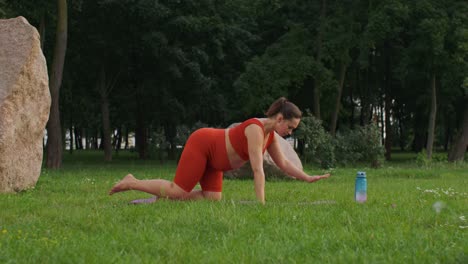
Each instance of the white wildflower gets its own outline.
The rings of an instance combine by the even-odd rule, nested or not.
[[[438,201],[433,204],[433,208],[438,215],[445,207],[445,203],[441,201]]]

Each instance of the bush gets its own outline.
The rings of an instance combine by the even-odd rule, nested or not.
[[[168,155],[167,150],[169,143],[166,139],[164,131],[164,129],[160,128],[159,129],[152,131],[149,143],[149,157],[155,159],[159,160],[162,162],[166,161],[168,159]]]
[[[427,156],[427,151],[424,149],[418,153],[416,157],[416,164],[423,167],[429,167],[433,164],[441,163],[445,163],[448,162],[448,157],[446,153],[438,153],[434,152],[432,153],[432,157],[430,160]]]
[[[337,160],[344,165],[349,164],[353,164],[357,162],[364,162],[369,163],[373,167],[379,167],[383,164],[384,158],[384,148],[381,143],[381,138],[380,131],[375,124],[370,124],[365,126],[359,127],[353,130],[350,130],[343,133],[338,133],[335,142],[335,155]]]
[[[380,131],[376,125],[372,124],[337,134],[336,138],[334,138],[324,130],[321,121],[317,119],[307,110],[303,117],[296,133],[296,138],[302,142],[305,146],[302,155],[302,159],[304,163],[311,162],[317,163],[323,168],[330,168],[335,166],[337,162],[342,165],[354,164],[358,162],[364,162],[368,163],[373,167],[378,167],[382,165],[384,160],[384,148],[381,143],[381,136]]]
[[[335,162],[334,146],[333,139],[324,129],[322,125],[322,121],[317,119],[308,111],[306,111],[305,115],[302,117],[301,122],[296,133],[295,134],[296,138],[304,144],[304,150],[302,158],[304,163],[311,161],[320,164],[321,167],[325,168],[329,168],[334,166],[336,161]]]

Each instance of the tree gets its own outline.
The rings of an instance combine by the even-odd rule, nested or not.
[[[136,132],[137,148],[141,158],[148,157],[155,132],[164,135],[168,153],[174,155],[179,125],[191,126],[199,120],[213,126],[224,126],[249,116],[261,116],[268,104],[279,96],[287,96],[303,109],[312,108],[332,134],[353,128],[356,120],[365,125],[374,120],[386,131],[385,142],[387,159],[391,158],[391,148],[398,144],[403,149],[413,137],[415,150],[443,145],[454,149],[454,133],[461,130],[461,124],[457,124],[464,110],[464,92],[460,85],[466,77],[466,2],[458,0],[439,2],[432,0],[410,2],[401,0],[353,1],[324,0],[320,1],[248,0],[220,1],[209,0],[165,1],[141,0],[69,1],[67,64],[60,89],[59,112],[60,126],[74,132],[75,140],[87,139],[87,145],[97,146],[98,138],[103,143],[105,160],[111,158],[110,146],[122,139],[122,135]],[[39,6],[32,0],[0,0],[0,10],[8,11],[7,15],[24,15],[38,27],[42,35],[54,31],[55,15],[45,3]],[[47,61],[52,62],[53,41],[42,37]],[[436,99],[434,119],[429,123],[432,98]],[[111,142],[113,131],[119,131]],[[112,27],[107,26],[112,17]]]
[[[385,156],[387,160],[391,160],[391,151],[393,144],[393,106],[395,98],[395,90],[399,84],[396,80],[394,72],[395,67],[398,63],[399,54],[401,54],[402,33],[404,32],[409,13],[409,9],[407,5],[399,0],[386,1],[378,2],[377,5],[372,7],[365,33],[364,41],[366,41],[369,54],[376,68],[375,79],[375,84],[378,88],[380,110],[381,116],[380,118],[382,130],[382,137],[385,133],[384,141],[385,147]]]
[[[51,97],[52,101],[49,119],[47,126],[47,157],[46,166],[49,168],[56,169],[61,167],[62,161],[62,154],[63,150],[62,141],[62,135],[59,106],[60,90],[62,82],[62,75],[64,66],[67,43],[67,32],[68,28],[67,23],[68,18],[67,15],[67,0],[57,0],[57,21],[56,38],[54,52],[54,56],[51,71],[50,84]]]
[[[449,56],[446,47],[446,38],[448,30],[449,21],[445,4],[437,1],[429,0],[413,2],[411,8],[411,20],[409,25],[411,40],[405,54],[404,63],[409,63],[410,67],[416,68],[419,73],[412,76],[407,75],[407,78],[419,77],[419,82],[425,83],[422,90],[426,90],[418,96],[425,99],[420,101],[425,105],[429,113],[429,117],[427,120],[427,135],[426,148],[427,156],[430,160],[432,156],[436,127],[436,118],[438,109],[437,98],[439,91],[446,88],[440,86],[440,79],[444,76]]]
[[[358,47],[357,35],[361,25],[360,24],[356,17],[359,16],[359,5],[352,2],[349,3],[338,1],[331,3],[329,19],[329,29],[326,34],[325,52],[330,55],[330,63],[335,70],[337,83],[336,88],[335,99],[331,110],[330,119],[329,131],[332,136],[336,136],[336,133],[342,98],[346,74],[348,67],[351,63],[352,59],[350,55],[350,51]]]
[[[234,84],[236,91],[236,96],[242,103],[241,111],[244,115],[261,114],[268,106],[272,102],[280,96],[287,94],[297,94],[302,87],[306,79],[310,77],[312,73],[319,72],[318,66],[312,56],[308,55],[311,36],[308,30],[300,25],[290,25],[290,30],[286,33],[274,43],[268,47],[262,56],[255,57],[247,64],[246,71],[238,78]],[[326,80],[331,81],[333,75],[329,72],[325,72],[317,76],[323,83]]]
[[[106,70],[104,64],[100,71],[98,85],[97,83],[98,88],[98,92],[100,96],[101,102],[102,129],[103,136],[102,137],[104,152],[104,157],[105,161],[111,161],[112,159],[111,130],[110,118],[109,101],[109,95],[115,86],[118,79],[118,73],[114,76],[112,78],[108,78],[106,74]]]
[[[322,48],[324,40],[324,32],[326,27],[327,9],[327,0],[322,0],[321,4],[320,13],[319,23],[317,35],[317,40],[315,54],[315,60],[318,65],[322,65]],[[313,97],[314,105],[313,109],[313,113],[316,118],[320,120],[321,118],[320,99],[321,87],[321,83],[317,77],[314,78]]]
[[[448,160],[452,162],[458,160],[463,160],[464,158],[465,152],[467,151],[468,147],[468,92],[465,96],[464,100],[465,108],[463,113],[463,117],[460,122],[460,127],[459,131],[456,136],[452,147],[449,152],[448,159]]]
[[[463,160],[465,154],[468,148],[468,78],[467,74],[468,70],[468,18],[466,14],[468,11],[468,4],[464,1],[455,1],[448,10],[450,19],[450,30],[448,37],[450,52],[450,74],[446,76],[444,84],[448,87],[453,88],[448,91],[448,102],[443,104],[453,106],[450,110],[449,115],[453,117],[455,121],[459,120],[458,127],[449,151],[448,161]]]

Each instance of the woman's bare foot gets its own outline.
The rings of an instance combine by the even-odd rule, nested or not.
[[[120,192],[131,190],[131,184],[137,180],[132,174],[128,174],[120,181],[116,184],[115,183],[114,187],[110,190],[109,195],[111,195],[115,193]]]

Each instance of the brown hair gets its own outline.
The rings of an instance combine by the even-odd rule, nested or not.
[[[279,113],[281,113],[285,119],[289,120],[295,118],[299,118],[299,120],[302,116],[302,113],[298,107],[293,103],[289,101],[284,97],[281,97],[275,101],[269,108],[265,114],[268,117],[272,117]]]

